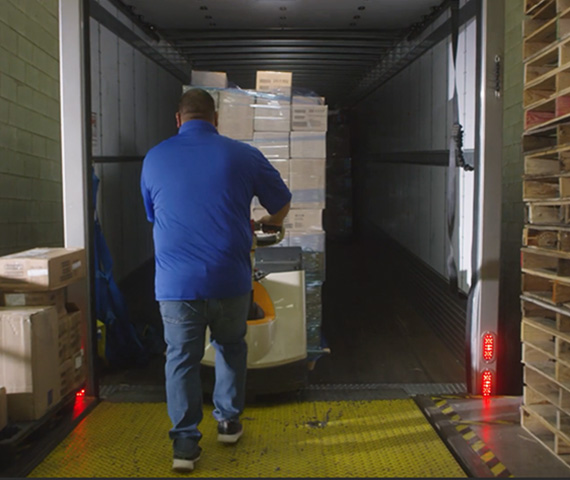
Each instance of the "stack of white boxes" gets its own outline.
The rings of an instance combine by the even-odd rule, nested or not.
[[[292,95],[292,72],[257,71],[255,90],[219,89],[221,78],[219,72],[208,83],[192,84],[207,89],[217,101],[219,116],[218,131],[222,134],[248,143],[259,149],[279,172],[292,192],[291,210],[285,221],[286,237],[278,246],[297,246],[302,248],[306,282],[307,328],[309,349],[320,349],[320,329],[322,317],[322,287],[325,277],[325,234],[322,223],[323,210],[325,205],[326,136],[328,112],[324,97]],[[252,205],[252,218],[258,219],[267,213],[255,198]]]
[[[83,278],[86,272],[85,250],[78,248],[36,248],[0,258],[0,382],[7,394],[7,417],[11,422],[31,421],[39,419],[75,389],[79,388],[85,380],[86,373],[82,341],[82,315],[76,305],[65,302],[67,286]]]

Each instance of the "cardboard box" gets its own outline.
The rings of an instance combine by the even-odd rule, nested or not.
[[[79,351],[82,347],[82,335],[81,314],[71,314],[71,323],[70,328],[68,332],[68,348],[70,353]]]
[[[289,185],[290,169],[290,160],[286,159],[277,159],[273,160],[269,160],[271,165],[279,172],[281,177],[286,185]]]
[[[55,290],[75,282],[85,276],[86,268],[85,250],[81,248],[36,248],[31,250],[0,257],[0,288],[10,291],[36,291]]]
[[[74,375],[73,361],[69,358],[61,363],[59,368],[60,382],[60,394],[62,398],[72,391],[73,387]]]
[[[82,314],[78,307],[74,304],[70,303],[66,306],[68,313],[58,318],[59,350],[59,357],[61,362],[70,358],[74,352],[79,351],[82,347],[82,338],[83,334],[82,325]]]
[[[10,307],[29,306],[55,306],[60,316],[65,315],[67,312],[65,307],[66,297],[66,288],[61,288],[53,291],[35,292],[7,292],[2,294],[4,306]]]
[[[263,92],[269,92],[278,95],[284,99],[291,99],[292,76],[292,72],[261,71],[257,71],[256,76],[256,90]]]
[[[322,209],[300,209],[298,210],[290,210],[285,220],[284,225],[287,231],[292,232],[304,233],[315,232],[320,233],[322,230]]]
[[[296,158],[300,159],[309,158],[326,158],[326,132],[303,132],[297,131],[290,133],[290,152],[291,158]]]
[[[83,348],[73,354],[71,359],[73,366],[73,372],[72,389],[76,390],[82,387],[86,380],[86,372],[87,374],[85,358]]]
[[[289,133],[285,132],[255,132],[253,137],[254,145],[257,148],[269,159],[289,159]]]
[[[291,129],[294,131],[316,131],[323,132],[327,131],[328,111],[328,106],[318,106],[292,105],[291,124]]]
[[[225,89],[228,85],[228,81],[226,72],[219,72],[203,71],[191,70],[191,86],[196,87],[212,87]]]
[[[252,140],[254,137],[253,130],[254,114],[252,106],[256,99],[246,91],[235,89],[228,89],[220,92],[219,105],[218,132],[221,134],[237,140]]]
[[[59,334],[58,341],[58,357],[59,363],[69,359],[71,355],[71,352],[69,348],[70,343],[69,336],[69,332],[70,331],[66,330]]]
[[[255,105],[254,122],[254,131],[259,132],[289,132],[291,128],[291,107],[289,102],[280,102],[277,100],[273,100],[262,97],[258,97]]]
[[[30,421],[39,419],[60,400],[59,358],[58,351],[58,315],[55,307],[2,307],[0,311],[0,385],[5,386],[8,396],[8,415],[11,421]]]
[[[7,396],[6,387],[0,387],[0,432],[7,426],[8,422],[8,415]]]
[[[279,172],[282,179],[287,186],[289,186],[289,159],[277,159],[275,160],[269,160],[270,164]],[[254,197],[252,204],[255,209],[260,206],[258,197]]]
[[[313,96],[308,96],[294,95],[292,98],[292,105],[325,105],[325,97]]]
[[[290,163],[290,188],[292,196],[291,208],[298,209],[323,209],[325,205],[326,162],[326,159],[293,159],[289,161]]]

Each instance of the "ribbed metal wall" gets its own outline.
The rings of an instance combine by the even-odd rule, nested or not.
[[[421,260],[384,233],[376,231],[369,234],[381,237],[383,243],[391,249],[399,266],[397,271],[399,286],[406,291],[410,302],[421,314],[454,355],[463,363],[465,356],[465,325],[467,300],[465,295],[451,293],[446,279],[436,272]]]

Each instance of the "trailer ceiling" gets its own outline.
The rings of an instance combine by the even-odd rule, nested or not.
[[[422,22],[441,5],[441,0],[159,0],[122,0],[122,4],[141,22],[167,40],[195,70],[227,71],[230,81],[243,88],[255,88],[255,70],[274,70],[293,71],[294,87],[312,90],[326,97],[329,104],[339,104],[349,91],[356,88],[363,76],[381,61],[384,56],[408,33],[411,26]],[[177,60],[165,50],[171,61]]]

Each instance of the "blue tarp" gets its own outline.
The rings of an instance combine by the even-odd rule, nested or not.
[[[148,353],[138,337],[136,330],[130,320],[125,300],[114,279],[112,270],[113,266],[112,257],[104,237],[95,208],[94,230],[95,295],[96,299],[96,318],[105,324],[105,359],[110,367],[121,367],[146,364],[149,358]],[[93,187],[94,205],[96,205],[97,194],[99,183],[99,179],[93,170]]]

